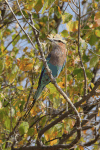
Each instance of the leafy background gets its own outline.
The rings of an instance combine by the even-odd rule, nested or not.
[[[20,121],[20,125],[14,131],[14,127],[15,127],[20,117],[22,117],[25,113],[24,109],[28,101],[28,106],[32,103],[34,94],[36,90],[38,85],[38,81],[41,71],[42,65],[41,61],[41,57],[32,28],[27,22],[31,22],[30,21],[29,14],[30,11],[32,15],[35,28],[40,32],[39,38],[44,52],[46,57],[50,51],[50,44],[47,39],[47,36],[51,34],[54,35],[58,33],[67,41],[66,47],[68,51],[66,58],[66,65],[56,81],[61,88],[65,91],[70,98],[70,100],[74,103],[80,100],[84,94],[84,80],[83,70],[81,66],[80,59],[78,51],[78,24],[79,22],[78,17],[75,12],[79,13],[78,10],[74,4],[69,0],[69,4],[67,0],[34,0],[34,2],[31,0],[19,0],[20,7],[27,20],[27,21],[23,18],[22,14],[19,9],[17,2],[9,0],[8,2],[12,8],[19,22],[26,32],[30,37],[36,48],[34,50],[29,40],[22,30],[19,26],[15,19],[10,10],[2,0],[0,0],[0,9],[1,13],[0,22],[0,30],[1,28],[0,37],[0,105],[0,149],[11,149],[11,145],[17,148],[23,146],[34,145],[38,136],[39,131],[56,119],[60,115],[56,116],[53,116],[61,111],[70,108],[65,100],[56,89],[52,83],[48,84],[37,101],[34,107],[31,111],[26,121]],[[81,16],[80,35],[80,52],[82,57],[82,61],[85,68],[87,84],[87,95],[95,86],[95,82],[100,76],[100,10],[100,4],[99,0],[93,0],[89,1],[81,0]],[[54,126],[44,133],[41,140],[46,145],[51,145],[58,144],[59,139],[65,135],[69,134],[73,130],[75,123],[75,118],[74,114],[70,114],[69,118],[66,118]],[[81,133],[83,134],[80,140],[75,147],[76,150],[82,149],[80,150],[86,149],[86,146],[81,145],[89,140],[93,139],[100,130],[96,124],[100,123],[100,110],[98,102],[96,106],[92,111],[93,112],[96,107],[97,111],[94,119],[88,120],[87,124],[93,126],[89,131],[85,130]],[[91,104],[100,98],[99,94],[95,95],[92,95],[88,103]],[[82,121],[86,117],[83,113],[84,110],[82,106],[78,107]],[[98,139],[96,142],[90,149],[98,149],[100,145],[100,141]],[[75,135],[74,133],[65,143],[70,143],[74,139]],[[75,4],[78,5],[78,1],[75,1]],[[97,92],[100,93],[100,86]],[[9,133],[13,133],[11,137]],[[70,4],[71,5],[73,9],[70,8]],[[85,105],[86,101],[82,104]],[[94,120],[95,124],[92,124]],[[73,8],[75,11],[74,13]]]

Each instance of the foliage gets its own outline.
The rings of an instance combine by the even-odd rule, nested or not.
[[[0,37],[0,105],[0,149],[10,149],[12,145],[16,148],[23,146],[29,146],[34,140],[35,144],[41,130],[45,129],[46,126],[50,124],[57,119],[66,112],[66,109],[70,110],[70,108],[62,95],[60,94],[52,83],[46,86],[42,93],[40,97],[37,101],[34,107],[30,112],[29,117],[25,120],[21,119],[25,113],[25,106],[29,107],[33,100],[33,95],[37,88],[39,76],[41,72],[42,63],[40,58],[41,56],[35,36],[31,26],[24,19],[16,1],[9,1],[10,6],[12,7],[15,14],[19,22],[31,39],[34,44],[35,48],[33,48],[29,40],[22,30],[19,26],[12,13],[8,6],[1,0],[0,1],[0,9],[1,13],[0,22],[0,30],[1,28]],[[68,0],[33,0],[25,0],[23,1],[19,0],[20,7],[28,22],[30,22],[30,17],[29,12],[33,13],[32,14],[32,18],[34,23],[34,27],[40,32],[39,37],[41,45],[46,57],[50,50],[50,44],[47,39],[47,36],[51,34],[54,35],[58,33],[67,41],[66,47],[68,51],[66,58],[66,65],[62,72],[56,80],[58,84],[67,94],[72,102],[75,104],[81,100],[85,95],[90,95],[87,93],[91,93],[88,102],[91,106],[98,107],[96,112],[99,119],[100,115],[100,110],[98,109],[99,105],[98,103],[100,100],[100,84],[95,93],[91,92],[96,86],[95,82],[96,82],[97,73],[100,69],[100,12],[99,10],[100,6],[100,2],[97,0],[91,1],[91,3],[87,3],[86,15],[81,18],[80,31],[80,44],[78,40],[79,19],[75,15],[73,11],[71,15],[67,9]],[[75,129],[76,121],[76,116],[72,110],[69,115],[49,128],[42,136],[41,140],[46,146],[50,145],[52,146],[60,143],[60,139],[62,143],[69,144],[75,139],[77,130]],[[94,138],[93,134],[95,131],[100,132],[95,128],[92,127],[96,124],[92,124],[92,120],[95,115],[89,119],[89,113],[91,110],[88,105],[87,110],[85,113],[85,106],[87,105],[86,100],[77,107],[78,112],[80,112],[82,121],[82,127],[84,126],[82,133],[84,137],[80,139],[75,147],[76,150],[83,150],[86,146],[90,146],[96,142],[96,145],[94,145],[94,150],[98,149],[98,139],[89,145],[84,146],[87,142],[87,132],[83,132],[87,126],[91,126],[90,142]],[[87,81],[87,88],[84,96],[85,80]],[[81,65],[81,61],[85,69],[86,77],[85,79],[84,75],[83,68]],[[85,1],[81,1],[81,6],[84,7],[86,3]],[[84,123],[84,118],[87,117],[87,122]],[[79,46],[80,48],[81,60],[79,54]],[[70,0],[69,1],[70,5],[72,4]],[[98,9],[95,12],[94,9]],[[100,78],[100,75],[97,76]]]

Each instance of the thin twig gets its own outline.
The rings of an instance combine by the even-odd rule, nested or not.
[[[82,145],[85,146],[89,146],[93,144],[98,140],[100,135],[98,134],[97,134],[94,140],[92,140]]]
[[[79,8],[75,3],[73,0],[72,1],[72,3],[78,8]]]
[[[29,40],[34,49],[36,50],[36,49],[31,39],[24,29],[23,28],[16,17],[16,16],[13,11],[8,2],[7,1],[7,0],[4,1],[7,3],[7,4],[13,15],[20,27],[25,34]]]
[[[85,69],[83,64],[80,50],[80,21],[81,17],[80,19],[81,13],[80,2],[79,4],[79,16],[78,29],[78,55],[79,53],[81,67],[83,71],[84,77],[84,97],[86,95],[87,89],[87,82]]]
[[[16,125],[13,130],[14,131],[10,132],[9,136],[7,137],[7,141],[9,141],[9,139],[11,136],[12,135],[13,135],[20,122],[22,118],[23,117],[20,117],[16,124]],[[8,142],[6,142],[5,148],[9,147],[8,146]]]
[[[72,7],[69,1],[69,0],[68,1],[68,3],[73,12],[74,12],[78,17],[79,15]]]
[[[93,10],[89,12],[86,14],[85,14],[82,16],[80,17],[82,18],[89,14],[90,14],[98,10],[100,10],[100,8]]]
[[[29,95],[27,99],[27,101],[25,105],[24,110],[26,110],[31,96],[33,88],[34,83],[33,80],[33,69],[32,72],[32,83]]]
[[[66,7],[65,8],[62,13],[62,15],[63,15],[67,8],[69,4],[67,3]]]
[[[28,22],[21,9],[19,4],[18,0],[17,1],[17,2],[19,9],[21,13],[21,14],[27,23],[38,32],[39,32],[32,24]]]
[[[100,55],[95,53],[96,52],[91,51],[93,50],[88,49],[89,51],[100,57]]]
[[[68,49],[67,51],[66,58],[65,71],[65,91],[67,95],[67,68],[68,56]],[[66,102],[66,111],[68,111],[68,102]]]
[[[9,44],[8,42],[8,44],[3,51],[4,52],[10,45],[14,40],[18,37],[22,30],[19,31],[19,32]],[[24,23],[26,24],[22,27],[24,28],[25,27],[27,23]]]
[[[60,140],[59,144],[64,142],[68,140],[76,131],[76,127],[74,127],[72,131],[68,134],[64,134],[66,135]],[[85,127],[83,127],[86,123],[96,115],[94,114],[89,114],[86,119],[87,120],[83,120],[81,124],[81,125],[83,128],[83,131]],[[95,112],[96,112],[96,111],[95,110]]]

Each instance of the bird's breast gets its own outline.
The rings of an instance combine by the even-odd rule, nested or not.
[[[50,63],[55,66],[62,66],[63,65],[66,58],[66,54],[62,51],[55,51],[51,52],[51,54]]]

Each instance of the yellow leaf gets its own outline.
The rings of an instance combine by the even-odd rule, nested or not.
[[[50,143],[51,146],[57,143],[57,139],[56,139],[52,141]]]
[[[70,32],[74,32],[78,30],[78,21],[69,21],[66,26],[68,31]]]
[[[98,113],[97,115],[99,118],[100,114],[100,108],[98,108]]]
[[[31,111],[30,111],[32,116],[35,116],[37,113],[35,109],[33,108],[32,107]]]
[[[32,111],[30,111],[32,116],[35,116],[39,111],[40,113],[40,108],[35,105],[31,110]]]
[[[50,135],[46,133],[44,133],[44,135],[47,141],[49,140]]]
[[[2,143],[2,140],[0,140],[0,143]]]
[[[24,137],[27,138],[29,136],[26,134],[24,134]]]
[[[26,52],[28,48],[29,47],[25,47],[23,50],[23,52]]]
[[[65,83],[63,82],[59,82],[58,85],[62,88],[66,87],[65,86]]]
[[[19,112],[17,112],[17,116],[21,117],[21,113]]]
[[[25,69],[25,71],[32,70],[33,66],[33,64],[31,63],[27,65]]]
[[[62,99],[62,103],[65,104],[66,104],[66,100],[64,99]]]
[[[92,82],[91,84],[92,90],[94,86],[94,85]]]
[[[12,64],[12,60],[11,59],[7,54],[5,63],[7,68]]]
[[[44,27],[45,27],[45,23],[43,22],[39,22],[40,25]]]
[[[19,66],[20,70],[25,71],[27,71],[32,70],[34,61],[34,60],[35,59],[31,60],[27,58],[23,59],[24,60],[17,59],[17,65]]]
[[[79,146],[80,150],[84,150],[85,149],[81,146]]]
[[[97,12],[95,15],[94,19],[98,26],[100,26],[100,12]]]
[[[96,36],[100,37],[100,30],[95,30],[95,32]]]
[[[61,15],[61,11],[59,6],[58,5],[58,10]]]
[[[98,109],[100,113],[100,108],[98,108]]]
[[[94,3],[94,7],[97,8],[98,4],[97,6],[97,3]]]

